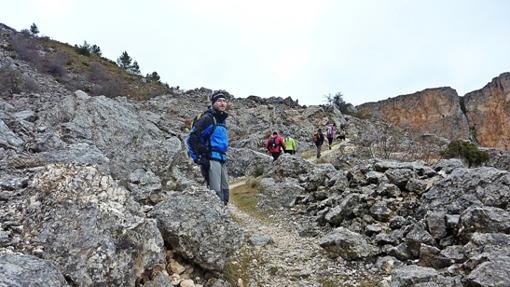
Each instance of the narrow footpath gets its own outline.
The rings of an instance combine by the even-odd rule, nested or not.
[[[270,239],[269,243],[265,243],[245,246],[241,256],[245,261],[249,260],[248,265],[250,282],[239,281],[238,286],[246,287],[251,286],[334,286],[356,286],[361,279],[356,268],[348,267],[342,258],[332,259],[319,245],[320,236],[312,237],[303,237],[298,234],[300,224],[305,220],[310,220],[309,216],[299,215],[305,211],[299,212],[298,207],[294,209],[280,209],[274,214],[265,216],[261,218],[248,214],[235,205],[230,205],[230,210],[233,216],[244,230],[248,238],[252,237]],[[246,184],[246,179],[232,183],[230,190],[234,193]],[[323,150],[323,156],[333,152],[341,146],[346,145],[349,141],[344,141],[333,146],[331,150]],[[306,158],[314,163],[315,153],[313,159]]]

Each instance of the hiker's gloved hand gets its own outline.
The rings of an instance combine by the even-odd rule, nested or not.
[[[207,153],[208,151],[207,147],[203,146],[202,144],[198,144],[196,148],[197,153],[202,155]]]
[[[209,164],[209,159],[205,156],[200,156],[199,158],[198,156],[196,163],[202,166],[208,166]]]

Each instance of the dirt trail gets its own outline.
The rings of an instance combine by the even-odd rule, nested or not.
[[[262,246],[251,246],[249,251],[254,256],[250,265],[252,282],[244,282],[243,286],[336,286],[338,280],[349,282],[349,278],[358,278],[356,269],[347,267],[342,260],[330,258],[324,250],[319,245],[320,236],[312,237],[303,237],[298,234],[299,226],[310,217],[298,215],[297,209],[282,209],[262,220],[243,211],[234,205],[229,206],[232,213],[246,233],[248,237],[255,235],[270,237],[272,242]],[[341,145],[346,145],[349,141],[343,141],[332,146],[331,150],[324,150],[322,155],[327,155],[339,149]],[[246,179],[241,179],[231,184],[231,190],[235,193],[235,188],[240,187],[246,183]],[[315,162],[315,155],[305,159]],[[355,285],[354,281],[350,284]]]

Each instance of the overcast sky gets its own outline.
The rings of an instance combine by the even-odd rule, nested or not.
[[[238,97],[253,95],[264,97],[276,96],[297,98],[301,104],[322,104],[327,93],[343,92],[345,101],[355,104],[381,100],[434,87],[451,86],[461,95],[483,87],[494,77],[510,70],[510,0],[431,0],[427,1],[383,0],[330,1],[326,0],[261,0],[253,1],[231,0],[133,1],[129,0],[90,0],[84,1],[62,0],[17,0],[2,2],[0,12],[0,21],[18,31],[36,23],[41,34],[72,45],[86,42],[100,46],[104,56],[115,61],[125,49],[139,64],[143,75],[157,70],[163,82],[186,89],[205,87],[213,89],[225,89]]]

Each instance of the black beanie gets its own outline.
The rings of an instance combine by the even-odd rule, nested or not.
[[[219,91],[217,91],[212,94],[210,98],[212,106],[219,98],[226,98],[226,96],[223,92]]]

